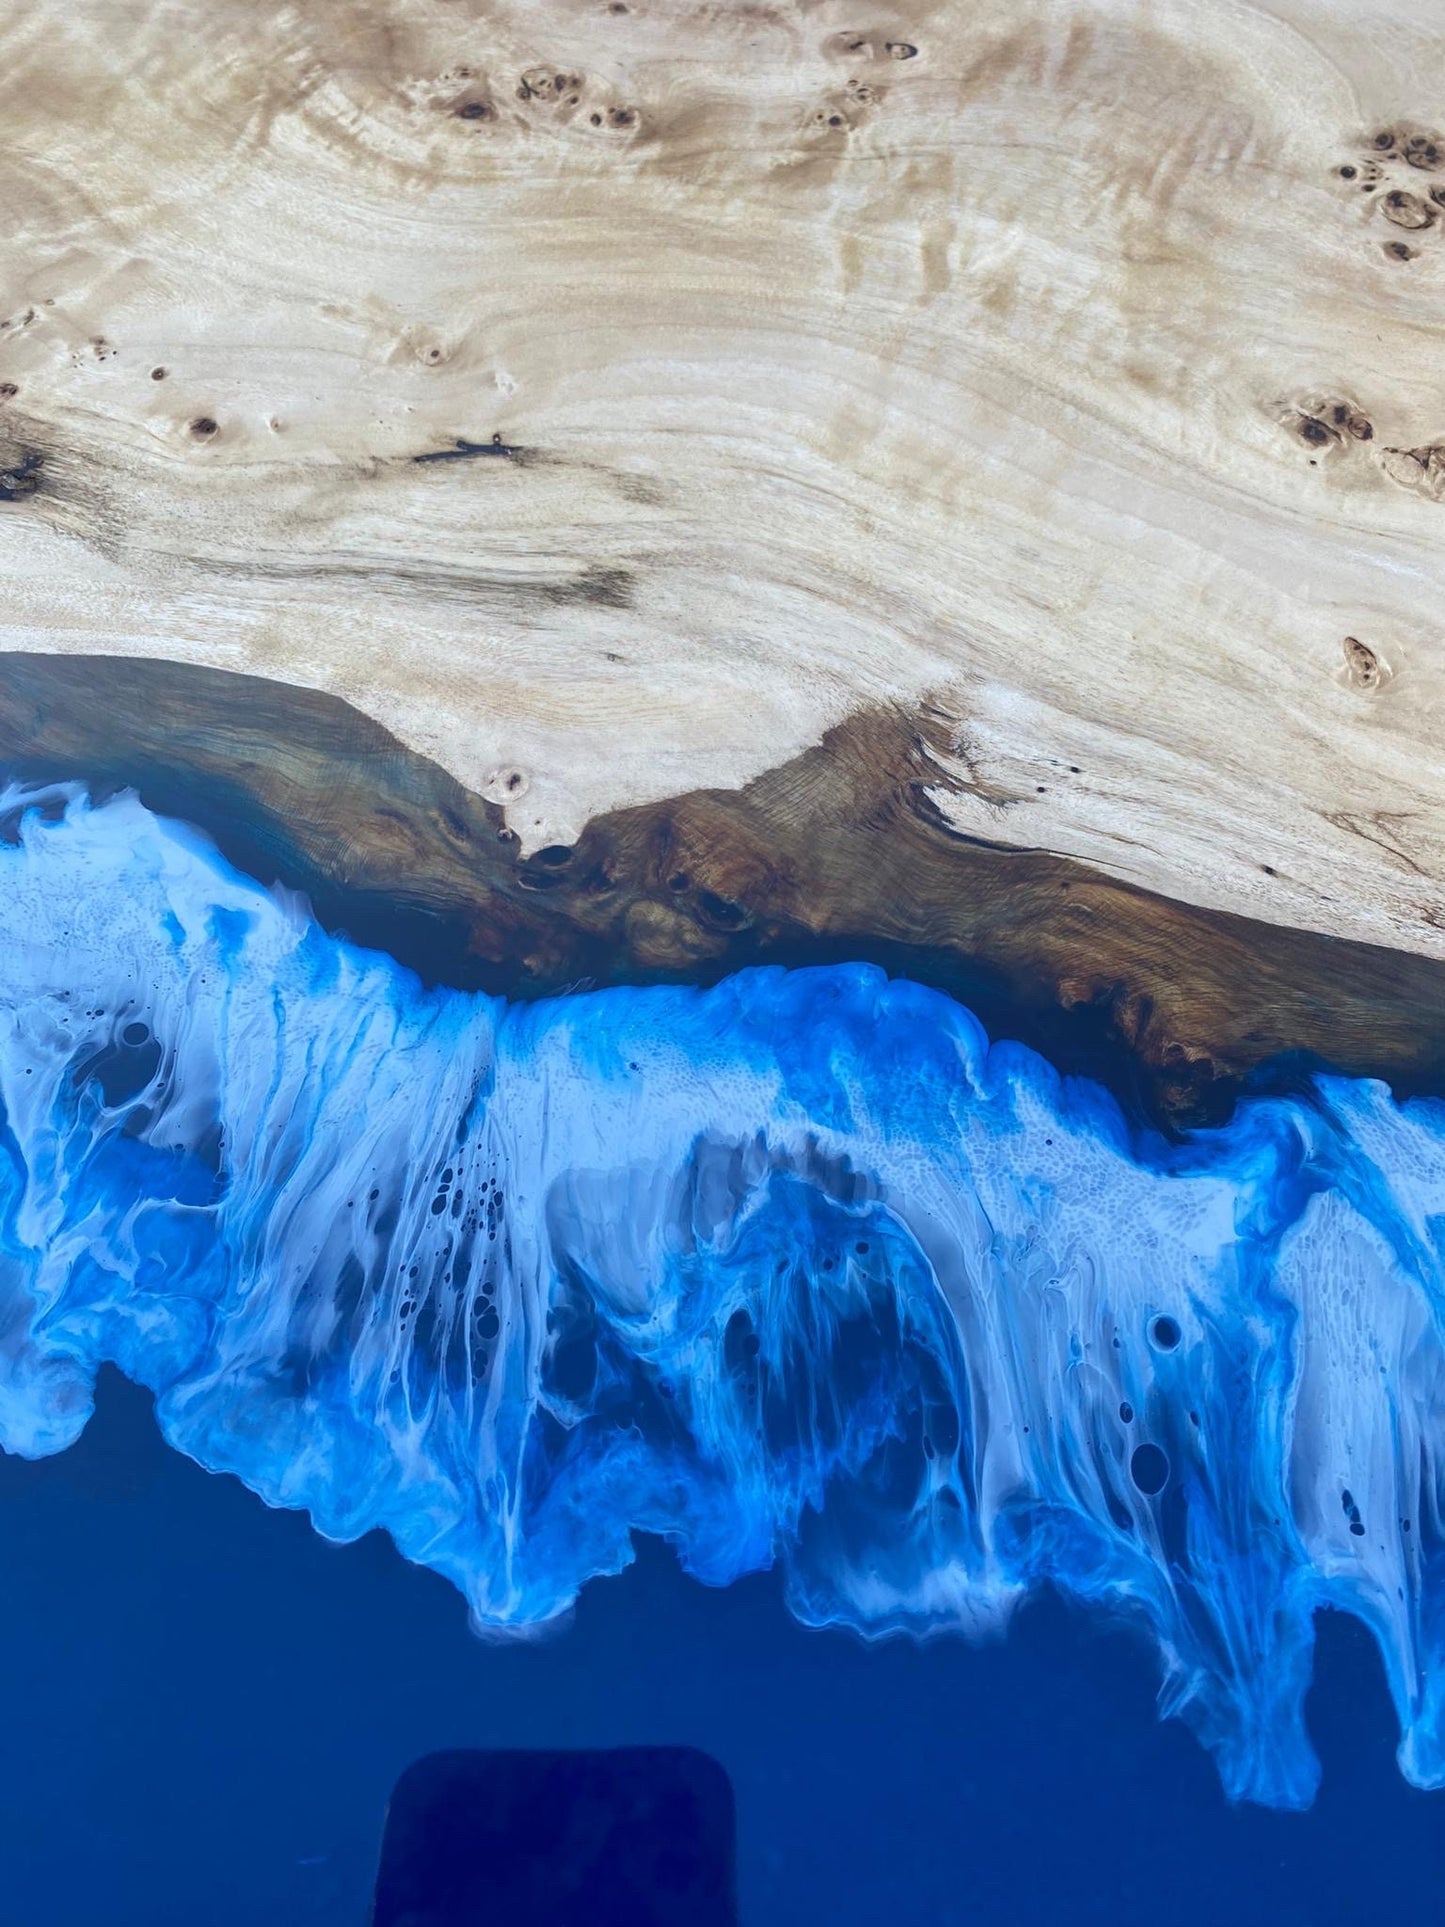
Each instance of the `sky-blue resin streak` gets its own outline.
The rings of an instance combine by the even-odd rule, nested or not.
[[[583,1582],[629,1562],[633,1528],[667,1536],[688,1568],[712,1585],[779,1561],[798,1616],[864,1632],[993,1631],[1040,1582],[1132,1615],[1158,1643],[1163,1711],[1184,1716],[1214,1752],[1231,1796],[1300,1806],[1318,1779],[1302,1716],[1318,1606],[1357,1613],[1378,1638],[1401,1725],[1401,1769],[1420,1786],[1445,1784],[1445,1346],[1445,1105],[1393,1102],[1382,1084],[1320,1078],[1310,1102],[1247,1101],[1230,1124],[1179,1147],[1131,1130],[1106,1093],[983,1031],[949,999],[863,966],[750,970],[713,988],[618,989],[523,1006],[422,986],[399,965],[323,934],[302,903],[235,874],[194,831],[69,787],[0,798],[0,1444],[32,1457],[63,1450],[85,1425],[101,1360],[152,1388],[167,1439],[343,1540],[382,1525],[408,1556],[454,1579],[482,1628],[533,1628],[565,1614]]]

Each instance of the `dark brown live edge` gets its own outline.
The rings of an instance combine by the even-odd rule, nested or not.
[[[1226,1114],[1247,1075],[1278,1085],[1314,1062],[1411,1090],[1445,1088],[1445,966],[1428,959],[1193,908],[1111,880],[1070,860],[963,839],[944,826],[926,793],[939,784],[929,717],[874,710],[830,731],[819,746],[736,791],[702,790],[594,819],[577,842],[521,858],[500,812],[341,700],[282,683],[153,660],[8,653],[0,658],[0,765],[21,778],[80,778],[98,795],[132,785],[150,808],[197,824],[245,871],[306,892],[323,924],[390,952],[431,980],[521,997],[618,982],[709,981],[749,963],[870,960],[959,996],[995,1033],[1041,1048],[1061,1069],[1102,1077],[1135,1113],[1178,1126]]]

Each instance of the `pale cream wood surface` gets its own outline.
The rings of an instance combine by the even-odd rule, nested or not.
[[[292,6],[17,0],[0,17],[0,459],[0,647],[172,656],[338,692],[496,801],[529,847],[571,839],[597,811],[753,777],[856,709],[887,698],[944,712],[958,748],[939,768],[942,807],[969,834],[1065,853],[1186,901],[1445,956],[1445,150],[1445,2],[944,0],[920,6],[306,0]],[[499,437],[503,453],[414,460]]]

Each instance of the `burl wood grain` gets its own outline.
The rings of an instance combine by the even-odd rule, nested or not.
[[[150,807],[197,822],[253,873],[306,891],[329,926],[388,948],[429,978],[523,996],[620,981],[705,980],[751,962],[870,958],[963,997],[994,1030],[1041,1046],[1063,1067],[1104,1077],[1134,1110],[1168,1126],[1201,1123],[1225,1114],[1246,1076],[1267,1064],[1275,1084],[1311,1058],[1412,1089],[1445,1084],[1445,967],[1431,960],[1201,910],[1120,884],[1070,860],[960,838],[938,804],[937,717],[879,709],[832,730],[821,745],[737,790],[701,790],[598,817],[574,843],[524,852],[502,811],[338,699],[244,676],[153,662],[12,655],[0,659],[0,764],[30,777],[85,776],[97,792],[133,784]]]
[[[1084,998],[1115,979],[1136,987],[1145,1046],[1249,1055],[1248,1031],[1408,1056],[1389,998],[1435,978],[1211,924],[1208,960],[1170,955],[1201,928],[1099,878],[1269,922],[1445,959],[1445,23],[1423,0],[349,0],[11,0],[0,18],[0,648],[180,660],[330,692],[500,809],[528,852],[584,841],[549,891],[508,880],[504,921],[545,977],[636,888],[627,939],[638,959],[743,942],[649,880],[664,822],[700,878],[703,826],[717,839],[713,890],[783,924],[952,944],[958,915]],[[885,835],[856,826],[813,857],[814,806],[784,807],[799,785],[843,783],[863,717],[929,708],[928,750],[902,787],[968,835],[1054,858],[963,855],[912,801]],[[616,859],[634,882],[595,901],[581,882],[607,838],[641,823]],[[351,851],[342,811],[292,827]],[[1039,918],[1059,935],[1049,963],[1028,951]],[[289,747],[261,787],[281,809]],[[1286,957],[1314,963],[1283,1003]],[[889,909],[882,874],[921,892]]]

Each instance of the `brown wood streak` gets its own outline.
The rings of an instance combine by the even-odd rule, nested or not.
[[[132,785],[151,808],[196,822],[244,869],[306,892],[326,925],[388,949],[430,979],[522,997],[617,982],[706,981],[749,963],[869,959],[962,997],[994,1031],[1040,1046],[1063,1068],[1100,1075],[1160,1123],[1191,1124],[1223,1116],[1247,1073],[1287,1053],[1416,1089],[1445,1083],[1445,967],[1428,959],[1173,903],[1053,855],[996,847],[952,832],[929,793],[939,784],[930,719],[884,708],[855,716],[813,749],[737,790],[703,790],[597,817],[575,843],[523,855],[501,812],[338,698],[267,680],[158,661],[13,654],[0,659],[0,763],[20,776],[84,779],[96,794]]]

